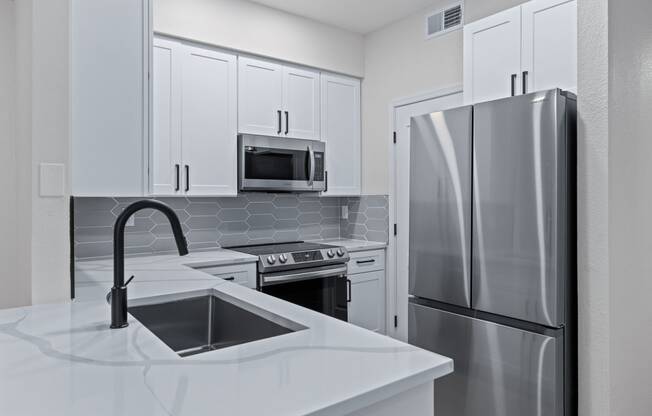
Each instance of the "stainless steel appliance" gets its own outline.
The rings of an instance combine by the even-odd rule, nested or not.
[[[307,242],[292,242],[230,247],[229,249],[253,255],[258,256],[257,271],[257,290],[342,320],[347,321],[348,302],[350,302],[351,284],[347,277],[347,263],[349,256],[347,250],[343,247]]]
[[[439,416],[551,416],[576,414],[576,232],[575,220],[576,100],[573,95],[559,90],[550,90],[414,117],[411,122],[409,263],[409,342],[453,358],[455,367],[453,374],[436,382],[435,413]]]
[[[238,140],[238,155],[239,187],[240,191],[318,192],[327,190],[327,174],[325,170],[325,143],[319,141],[251,135],[239,135]]]

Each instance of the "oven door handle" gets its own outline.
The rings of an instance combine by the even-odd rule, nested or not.
[[[291,282],[296,281],[315,279],[327,277],[334,277],[345,276],[347,272],[347,268],[345,265],[340,267],[317,270],[312,270],[288,273],[283,273],[265,274],[261,275],[261,285],[267,285]]]
[[[313,186],[315,174],[315,157],[313,149],[311,145],[308,145],[309,161],[309,177],[308,184],[309,186]]]

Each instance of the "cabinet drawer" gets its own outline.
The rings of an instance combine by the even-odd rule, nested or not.
[[[385,269],[385,255],[384,250],[376,250],[372,251],[356,252],[350,254],[350,259],[348,263],[348,274],[350,275],[372,271],[381,270]]]
[[[252,288],[256,288],[256,264],[254,263],[244,265],[235,265],[207,266],[193,267],[194,269],[210,275],[216,277],[238,284]]]
[[[247,271],[238,271],[240,272],[235,272],[219,274],[213,275],[213,276],[229,281],[239,284],[246,284],[248,281],[248,275]]]

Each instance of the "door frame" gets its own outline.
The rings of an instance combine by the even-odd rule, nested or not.
[[[387,305],[386,320],[386,334],[394,338],[407,341],[407,332],[408,316],[402,316],[400,311],[407,309],[400,306],[403,301],[407,304],[407,297],[402,301],[398,297],[397,248],[397,237],[393,231],[394,224],[399,224],[401,219],[397,218],[396,201],[396,179],[397,167],[396,150],[394,140],[394,132],[397,131],[395,114],[397,109],[404,106],[457,94],[463,93],[463,84],[458,84],[438,89],[425,91],[414,95],[401,97],[391,100],[388,106],[388,153],[389,187],[388,199],[389,205],[389,222],[390,228],[387,251],[386,262],[387,283],[386,288]],[[394,326],[395,316],[399,325]],[[405,229],[405,225],[398,230]]]

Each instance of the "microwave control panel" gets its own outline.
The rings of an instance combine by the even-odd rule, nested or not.
[[[314,159],[315,157],[315,174],[314,181],[316,181],[320,182],[324,181],[324,169],[325,171],[324,162],[324,153],[322,152],[315,152]]]

